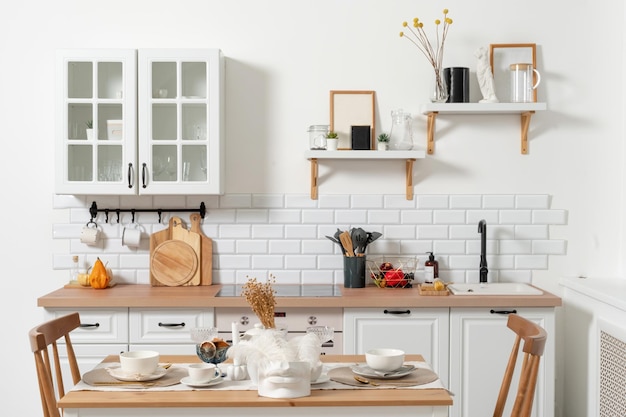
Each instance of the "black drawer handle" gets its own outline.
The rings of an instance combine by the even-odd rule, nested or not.
[[[490,310],[491,315],[492,314],[500,314],[504,315],[513,314],[517,314],[517,310],[495,310],[494,309]]]
[[[409,310],[403,310],[405,311],[399,310],[389,310],[385,309],[384,312],[384,314],[391,314],[396,315],[411,314],[411,311]]]
[[[97,328],[101,325],[98,323],[93,324],[85,323],[85,324],[81,323],[79,327],[82,328]]]
[[[178,323],[163,323],[159,322],[158,325],[160,327],[165,327],[169,328],[176,327],[185,327],[185,323],[184,322]]]

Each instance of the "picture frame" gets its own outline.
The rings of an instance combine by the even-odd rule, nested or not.
[[[338,133],[338,149],[351,149],[351,126],[370,126],[370,150],[374,149],[375,129],[375,91],[367,90],[330,90],[330,130]]]
[[[506,102],[510,101],[511,90],[509,75],[510,71],[509,66],[516,63],[531,63],[536,70],[536,43],[521,43],[519,44],[490,44],[489,55],[491,68],[494,79],[495,94],[501,102]],[[537,90],[535,89],[533,93],[534,102],[537,102]],[[536,82],[536,73],[533,80]]]

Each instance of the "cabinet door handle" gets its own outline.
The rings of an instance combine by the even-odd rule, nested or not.
[[[185,323],[184,322],[178,323],[165,323],[159,322],[158,325],[160,327],[169,327],[167,328],[176,327],[185,327]]]
[[[133,186],[133,178],[132,173],[133,175],[132,165],[133,167],[132,163],[129,163],[128,166],[127,179],[128,177],[128,188],[132,188]]]
[[[142,188],[146,188],[147,186],[146,179],[147,181],[147,165],[148,164],[144,163],[142,165]]]
[[[490,310],[491,315],[492,314],[500,314],[504,315],[513,314],[517,314],[517,310],[495,310],[494,309]]]
[[[408,310],[389,310],[385,309],[384,312],[384,314],[403,315],[406,314],[408,315],[411,314],[411,311],[407,309]]]
[[[92,323],[94,324],[88,323],[81,323],[79,327],[82,328],[98,328],[100,326],[99,323]]]

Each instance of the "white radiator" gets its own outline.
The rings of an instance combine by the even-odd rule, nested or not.
[[[602,320],[598,320],[598,328],[599,342],[598,349],[599,355],[598,394],[599,417],[622,417],[626,416],[626,329]]]

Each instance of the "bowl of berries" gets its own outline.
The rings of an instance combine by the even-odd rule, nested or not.
[[[414,278],[418,262],[418,257],[384,256],[367,260],[367,267],[370,274],[370,278],[374,281],[375,285],[381,288],[411,288]]]

